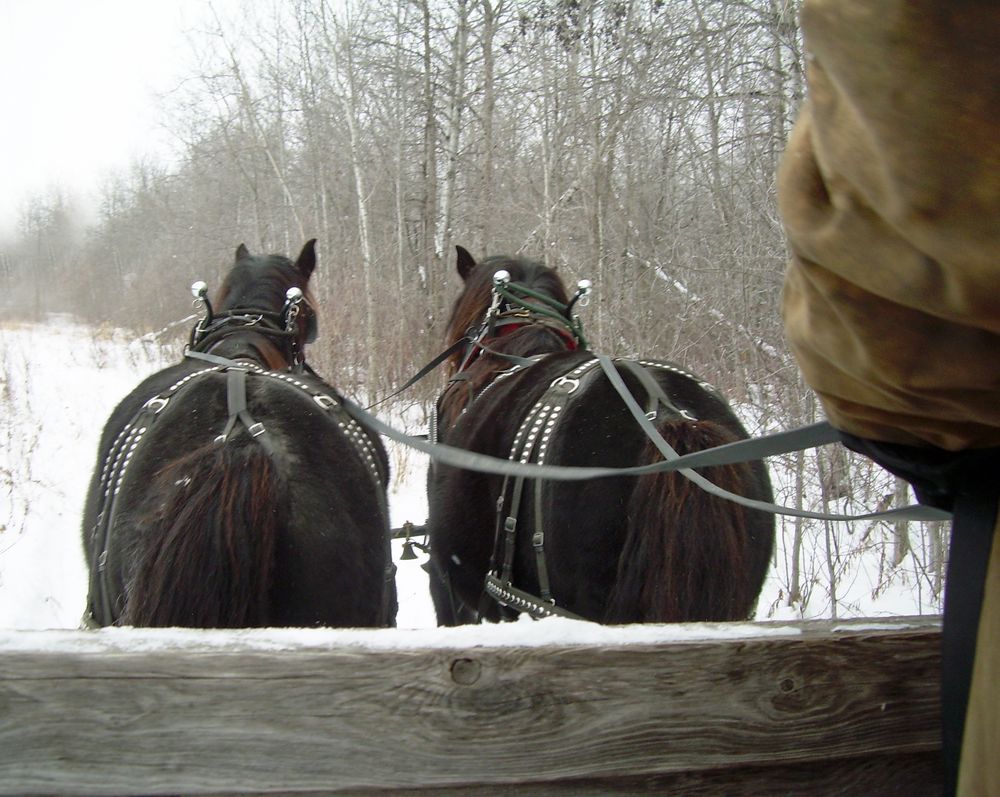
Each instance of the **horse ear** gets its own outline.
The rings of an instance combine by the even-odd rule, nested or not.
[[[457,262],[457,270],[463,281],[467,280],[470,275],[477,264],[472,255],[462,246],[456,244]]]
[[[295,265],[304,278],[308,279],[314,270],[316,263],[315,243],[317,239],[314,238],[307,241],[298,257]]]
[[[250,257],[250,253],[245,244],[241,243],[236,250],[235,259],[238,262],[243,259]]]

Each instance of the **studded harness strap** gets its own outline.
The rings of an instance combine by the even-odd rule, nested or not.
[[[513,586],[513,569],[521,504],[527,476],[505,477],[497,502],[494,549],[489,570],[485,578],[484,593],[502,605],[538,618],[556,616],[584,619],[572,612],[557,606],[552,596],[546,558],[541,479],[534,479],[535,497],[531,539],[540,594],[536,596]],[[600,360],[592,357],[554,380],[525,416],[514,438],[509,459],[524,464],[544,464],[549,444],[559,419],[572,397],[582,384],[601,375]],[[670,364],[643,360],[615,359],[615,364],[634,375],[646,393],[646,416],[653,421],[664,410],[673,416],[696,420],[687,410],[677,407],[650,373],[650,369],[668,370],[693,379],[692,375]],[[505,376],[521,368],[516,366],[500,376]]]
[[[377,454],[377,449],[362,426],[345,411],[339,398],[317,390],[291,373],[269,371],[250,360],[233,360],[189,350],[186,356],[213,364],[187,374],[160,393],[147,401],[117,435],[103,463],[100,482],[100,507],[92,534],[94,544],[88,608],[83,620],[85,626],[93,627],[109,625],[115,621],[108,582],[107,565],[111,531],[116,513],[119,494],[129,466],[147,433],[170,402],[184,387],[209,374],[224,372],[227,376],[227,399],[229,414],[225,427],[215,442],[221,445],[227,441],[237,422],[242,422],[249,434],[271,454],[273,449],[263,424],[254,420],[247,410],[246,381],[248,375],[275,380],[309,396],[317,406],[329,416],[360,454],[373,481],[383,509],[386,501],[384,487],[387,477]],[[391,579],[395,573],[389,572],[386,577]]]

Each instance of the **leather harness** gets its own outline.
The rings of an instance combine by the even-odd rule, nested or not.
[[[209,374],[226,373],[228,417],[224,428],[214,442],[224,445],[239,422],[270,455],[274,452],[264,425],[253,418],[247,408],[246,381],[248,376],[270,379],[308,395],[316,405],[328,415],[360,454],[373,481],[383,509],[386,501],[384,487],[387,476],[377,454],[377,449],[360,423],[346,412],[339,397],[315,389],[292,373],[267,370],[252,360],[233,360],[197,351],[187,351],[184,356],[207,362],[209,366],[186,374],[163,391],[146,401],[115,438],[103,463],[100,482],[100,507],[92,533],[93,557],[91,564],[90,594],[83,624],[92,627],[111,625],[116,619],[111,597],[107,568],[111,534],[117,509],[118,498],[130,464],[148,432],[174,397],[187,386]],[[394,568],[390,564],[386,579],[394,578]]]
[[[488,596],[502,606],[526,613],[535,618],[554,616],[584,619],[557,605],[552,595],[545,549],[545,523],[542,498],[542,479],[531,479],[525,475],[505,476],[497,501],[494,546],[489,569],[484,580],[484,598]],[[601,371],[599,358],[590,358],[553,380],[524,416],[515,435],[508,459],[514,462],[544,465],[549,445],[561,415],[580,387],[598,377]],[[670,364],[645,360],[615,359],[615,364],[635,376],[646,393],[646,418],[656,419],[662,410],[675,417],[697,420],[687,410],[680,408],[670,399],[651,373],[651,369],[669,370],[692,379],[696,377]],[[530,533],[539,591],[537,596],[513,585],[513,569],[519,529],[525,533]],[[497,383],[542,359],[546,355],[538,355],[501,372],[483,388],[475,400],[480,399]],[[520,517],[522,501],[527,480],[534,482],[534,510],[527,530]],[[431,439],[436,442],[437,429],[434,417]],[[485,607],[481,602],[478,613],[483,614]],[[703,386],[713,390],[710,385],[697,380]]]

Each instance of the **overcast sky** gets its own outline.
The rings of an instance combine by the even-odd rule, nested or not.
[[[102,175],[127,167],[135,157],[169,158],[171,143],[156,96],[176,88],[185,68],[191,63],[187,32],[208,12],[209,0],[0,0],[0,234],[9,233],[28,194],[44,194],[55,184],[80,195],[96,191]]]

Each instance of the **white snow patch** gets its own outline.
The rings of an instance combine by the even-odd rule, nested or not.
[[[758,623],[699,623],[671,625],[637,625],[613,627],[561,618],[550,618],[545,620],[424,630],[416,629],[244,629],[233,631],[170,628],[162,629],[107,628],[94,631],[0,631],[0,651],[24,653],[43,653],[57,650],[61,653],[144,653],[170,650],[192,652],[308,650],[352,650],[379,651],[427,648],[457,650],[484,648],[595,647],[645,646],[762,638],[787,638],[801,635],[802,629],[782,624]]]

